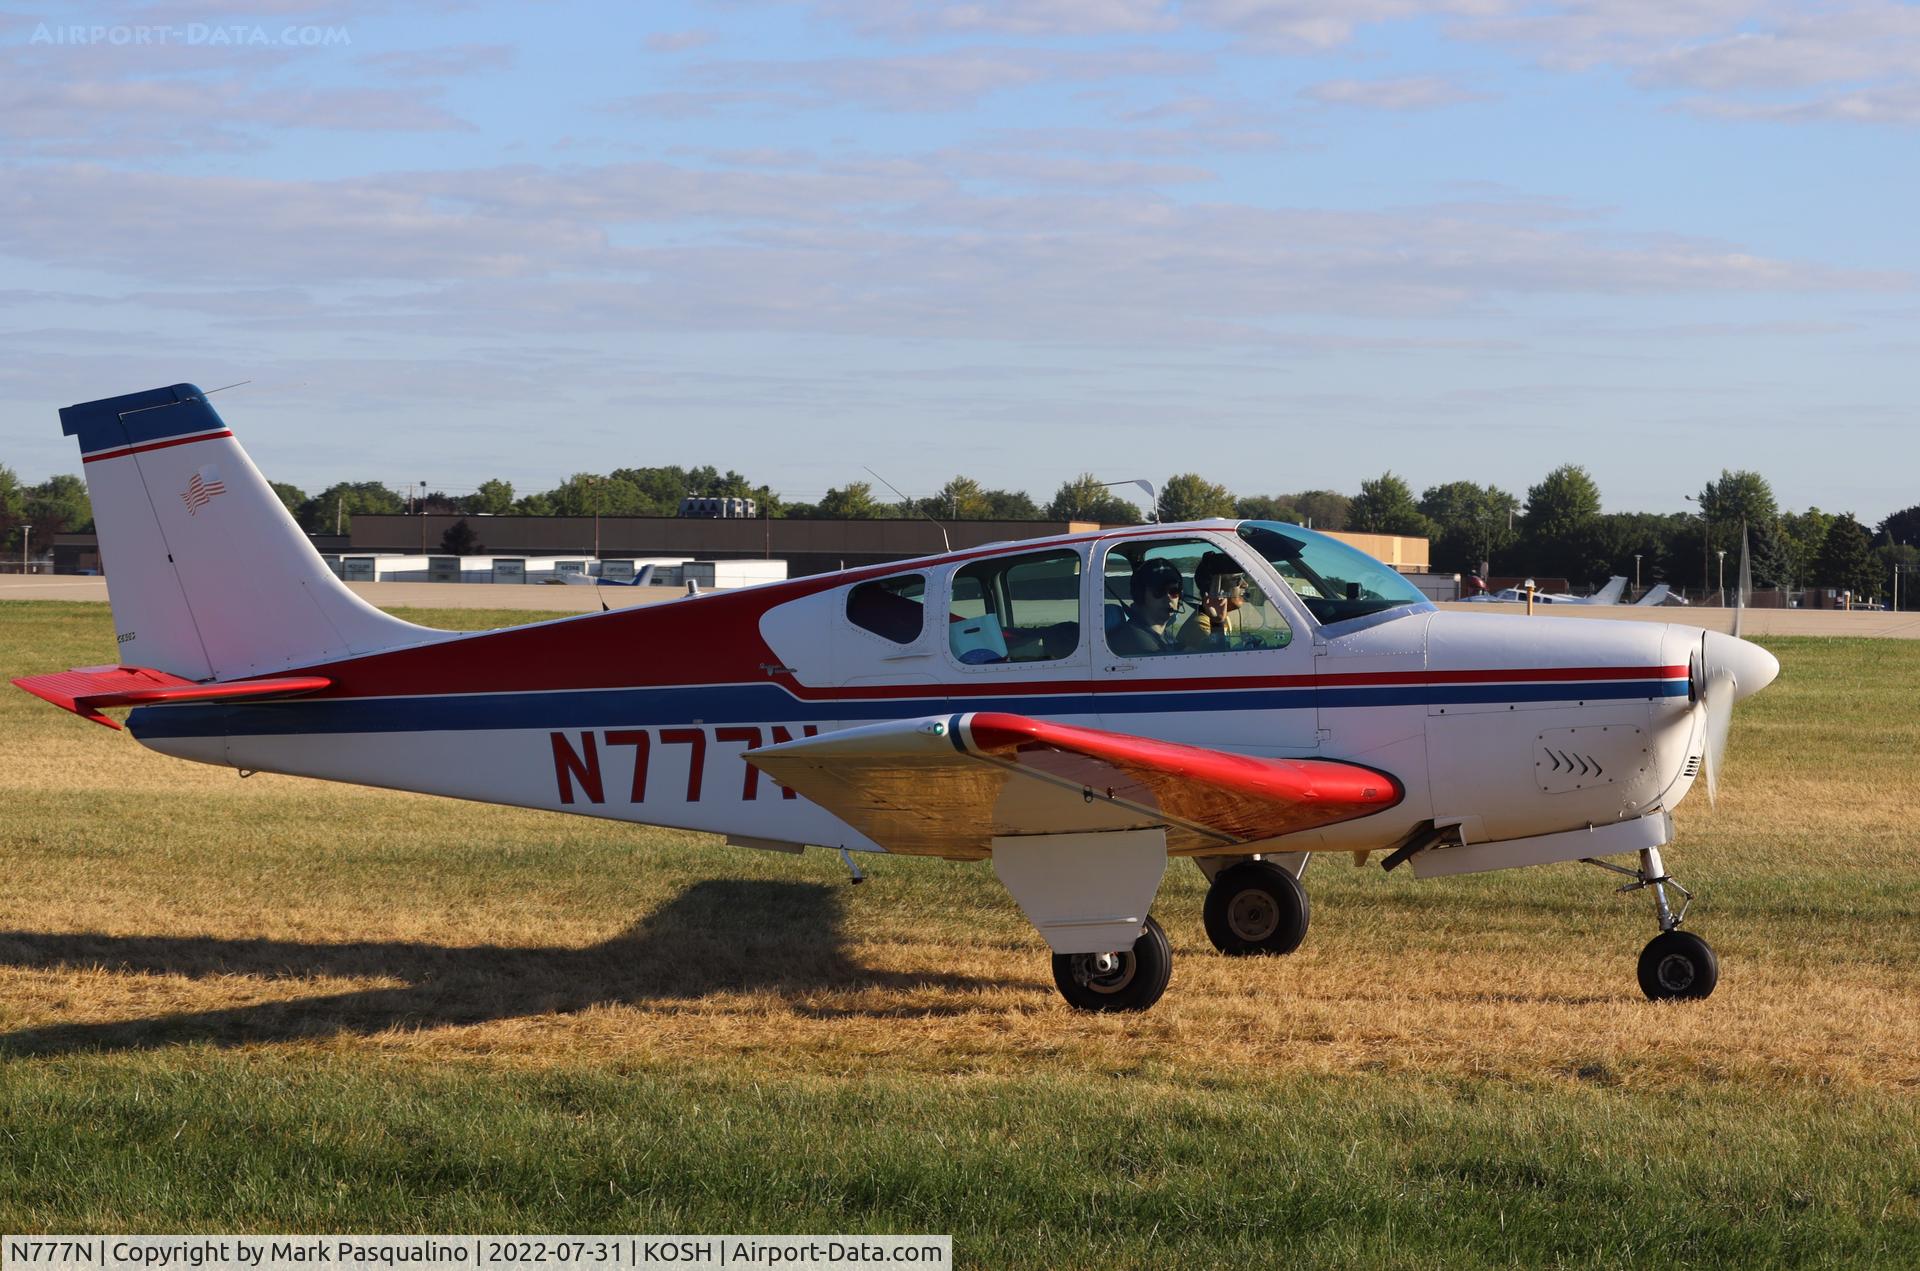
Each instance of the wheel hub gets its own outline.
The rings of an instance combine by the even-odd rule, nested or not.
[[[1656,972],[1660,984],[1669,991],[1681,992],[1690,987],[1696,977],[1696,970],[1691,959],[1678,954],[1669,954],[1660,960]]]
[[[1227,916],[1229,925],[1235,935],[1248,943],[1258,943],[1272,936],[1280,922],[1279,908],[1272,897],[1263,891],[1246,890],[1233,897],[1228,907]]]
[[[1132,981],[1134,974],[1134,960],[1130,953],[1110,952],[1084,955],[1078,960],[1076,979],[1088,988],[1101,993],[1115,993],[1121,991]]]

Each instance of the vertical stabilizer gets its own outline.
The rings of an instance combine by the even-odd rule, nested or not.
[[[63,432],[79,440],[123,664],[156,669],[197,681],[258,675],[428,640],[440,634],[386,615],[350,592],[331,572],[198,388],[183,384],[63,408]]]

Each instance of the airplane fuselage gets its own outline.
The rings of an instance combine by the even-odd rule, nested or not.
[[[762,775],[741,756],[750,749],[873,721],[994,710],[1257,756],[1348,760],[1392,773],[1406,794],[1391,810],[1277,840],[1269,851],[1359,850],[1393,845],[1425,822],[1458,827],[1463,842],[1518,838],[1669,811],[1689,789],[1700,743],[1688,696],[1688,658],[1701,633],[1675,626],[1442,611],[1416,604],[1327,625],[1226,526],[1144,528],[994,548],[431,642],[323,666],[332,688],[291,702],[144,707],[128,723],[142,743],[184,759],[732,835],[746,841],[881,850],[856,829]],[[1234,555],[1286,625],[1284,644],[1144,657],[1114,652],[1107,553],[1173,539]],[[970,564],[1072,552],[1078,595],[1055,595],[1047,615],[1078,626],[1072,644],[1039,661],[967,662],[950,637]],[[857,587],[905,577],[918,580],[926,620],[915,633],[870,630],[849,613]]]

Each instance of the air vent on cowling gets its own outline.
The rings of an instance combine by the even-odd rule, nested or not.
[[[1536,735],[1535,774],[1540,789],[1549,793],[1565,793],[1633,780],[1645,773],[1649,760],[1643,729],[1616,724],[1545,730]]]

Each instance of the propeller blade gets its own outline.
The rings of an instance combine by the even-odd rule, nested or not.
[[[1703,759],[1710,807],[1717,805],[1717,789],[1721,759],[1726,746],[1730,728],[1732,710],[1736,694],[1733,677],[1723,672],[1710,673],[1700,702],[1705,712],[1704,747]]]

